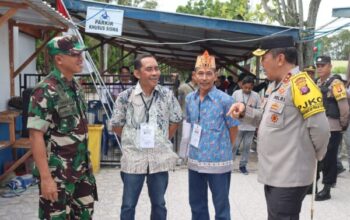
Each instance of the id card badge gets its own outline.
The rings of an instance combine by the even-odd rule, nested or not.
[[[199,148],[199,143],[201,135],[201,131],[202,129],[200,125],[196,124],[194,124],[191,136],[190,144],[195,147],[198,148]]]
[[[147,123],[142,123],[140,126],[140,147],[143,148],[154,148],[155,144],[155,131],[154,127]]]

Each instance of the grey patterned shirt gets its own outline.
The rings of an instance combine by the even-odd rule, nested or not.
[[[123,155],[121,159],[121,168],[122,172],[140,174],[146,173],[149,167],[149,173],[154,173],[168,171],[174,168],[178,157],[172,150],[172,144],[169,138],[169,125],[173,123],[180,123],[182,120],[182,115],[181,108],[177,100],[174,96],[172,91],[163,86],[157,85],[151,95],[147,97],[139,84],[130,88],[119,94],[115,104],[113,115],[111,121],[113,127],[123,127],[121,138],[121,142]],[[155,147],[150,149],[141,149],[139,139],[140,131],[140,124],[146,122],[146,109],[141,97],[141,93],[148,107],[154,97],[149,112],[149,124],[155,128]]]

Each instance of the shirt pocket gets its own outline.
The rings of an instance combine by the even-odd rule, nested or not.
[[[58,126],[58,132],[63,133],[61,134],[66,134],[70,132],[77,127],[79,119],[78,112],[78,110],[74,102],[73,103],[69,103],[65,105],[59,105],[58,108],[59,121]]]
[[[284,119],[285,103],[275,102],[273,102],[266,111],[267,111],[266,125],[269,127],[278,128],[283,128],[285,123]]]

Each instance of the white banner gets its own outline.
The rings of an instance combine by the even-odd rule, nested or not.
[[[91,33],[96,33],[108,35],[113,36],[121,36],[122,34],[123,20],[124,11],[122,10],[114,9],[110,9],[91,7],[87,7],[86,22],[85,27],[85,31]]]

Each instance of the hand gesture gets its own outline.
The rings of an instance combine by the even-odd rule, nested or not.
[[[236,119],[241,117],[244,116],[245,109],[245,105],[242,103],[234,103],[230,108],[227,114],[228,115],[234,118],[236,118]]]

